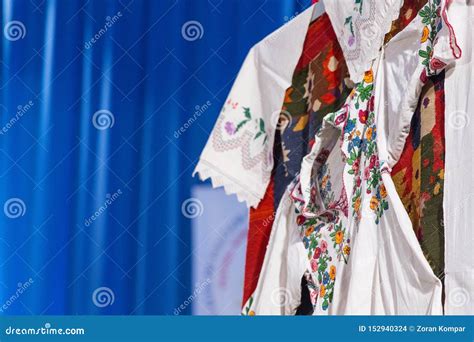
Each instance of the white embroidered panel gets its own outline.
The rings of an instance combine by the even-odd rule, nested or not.
[[[390,31],[392,22],[398,18],[401,6],[403,5],[403,0],[325,0],[324,4],[341,47],[342,48],[352,81],[356,83],[361,81],[365,71],[369,70],[373,61],[378,55],[380,49],[383,44],[385,35]]]
[[[273,149],[274,137],[286,89],[290,86],[294,69],[301,54],[306,34],[314,10],[323,5],[314,5],[256,45],[251,49],[242,67],[198,162],[194,174],[199,173],[201,180],[210,178],[214,187],[223,186],[227,194],[236,194],[240,201],[245,201],[248,206],[256,207],[264,195],[273,169]]]

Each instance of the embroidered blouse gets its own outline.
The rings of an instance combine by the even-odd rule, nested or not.
[[[434,274],[424,256],[414,233],[410,219],[396,191],[390,172],[400,156],[409,130],[410,121],[427,76],[439,72],[461,55],[448,19],[446,3],[432,0],[420,11],[419,15],[408,27],[392,39],[375,63],[376,67],[365,74],[340,110],[325,117],[322,128],[317,133],[313,147],[302,163],[300,176],[291,184],[278,209],[258,285],[243,310],[243,314],[294,314],[299,304],[301,277],[305,277],[316,314],[442,314],[441,283]]]

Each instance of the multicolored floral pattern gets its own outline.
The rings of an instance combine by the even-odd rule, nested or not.
[[[342,261],[347,263],[350,252],[349,244],[350,240],[338,211],[333,212],[334,215],[323,215],[312,218],[307,218],[297,208],[297,221],[304,246],[306,250],[310,266],[310,270],[305,274],[310,292],[311,301],[314,306],[319,305],[323,311],[327,310],[333,299],[334,289],[338,264]]]
[[[353,16],[352,15],[345,18],[344,25],[348,27],[351,34],[348,39],[347,45],[351,46],[354,44],[355,40],[355,34],[354,29]],[[359,13],[357,14],[362,14],[363,2],[363,0],[354,0],[354,12]]]
[[[391,31],[386,34],[384,42],[387,43],[397,34],[403,30],[418,14],[418,13],[423,7],[427,2],[427,0],[404,0],[403,5],[400,11],[399,17],[392,23]]]
[[[263,137],[262,145],[264,145],[268,138],[267,133],[265,127],[265,121],[261,118],[253,118],[250,108],[246,107],[242,107],[244,118],[239,121],[237,125],[231,121],[227,121],[224,127],[226,131],[229,135],[234,135],[245,126],[253,122],[255,127],[255,134],[252,140],[257,140],[258,138]],[[227,105],[231,105],[235,109],[238,103],[232,103],[231,99],[227,100]]]
[[[419,51],[419,55],[422,59],[422,64],[426,67],[421,77],[424,84],[427,80],[427,76],[431,76],[437,74],[439,70],[444,68],[447,64],[433,57],[433,51],[437,36],[443,25],[443,21],[440,16],[441,8],[441,0],[431,0],[420,10],[419,15],[422,19],[422,23],[425,25],[421,34],[421,38],[422,47]]]
[[[369,208],[375,215],[375,222],[378,224],[382,215],[389,207],[386,199],[387,195],[386,189],[383,184],[381,166],[378,157],[378,151],[376,141],[377,129],[375,124],[375,120],[373,88],[373,74],[371,70],[366,72],[363,81],[359,83],[350,95],[350,100],[343,111],[338,112],[338,114],[330,118],[335,126],[343,127],[342,144],[342,149],[345,156],[347,173],[352,176],[354,180],[351,200],[352,214],[359,220],[361,219],[362,205],[362,199],[370,195],[370,201]]]

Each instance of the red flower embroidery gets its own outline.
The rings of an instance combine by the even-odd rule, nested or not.
[[[345,112],[341,114],[335,119],[335,124],[338,125],[345,121],[345,120],[347,116],[347,115]]]
[[[365,124],[367,120],[368,115],[368,111],[366,110],[359,110],[359,121],[363,124]]]
[[[302,225],[306,220],[305,216],[301,215],[300,214],[297,218],[297,223],[298,225]]]
[[[374,104],[375,100],[375,98],[376,97],[372,96],[369,101],[368,106],[369,111],[372,112],[373,112],[375,108]]]
[[[443,62],[436,58],[432,58],[430,62],[430,67],[432,68],[430,69],[437,70],[445,68],[446,64],[446,63]]]
[[[321,253],[321,250],[318,246],[315,250],[314,257],[312,258],[317,259],[320,257]]]
[[[373,155],[370,157],[370,161],[369,168],[372,168],[376,166],[377,164],[378,159],[377,155]]]

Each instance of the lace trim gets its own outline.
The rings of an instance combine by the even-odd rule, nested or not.
[[[248,184],[243,184],[218,167],[202,159],[200,159],[193,173],[194,177],[197,173],[201,181],[204,181],[210,178],[213,188],[223,187],[224,190],[227,195],[235,194],[239,202],[246,202],[248,208],[249,207],[256,208],[262,197],[250,190],[251,186]]]

